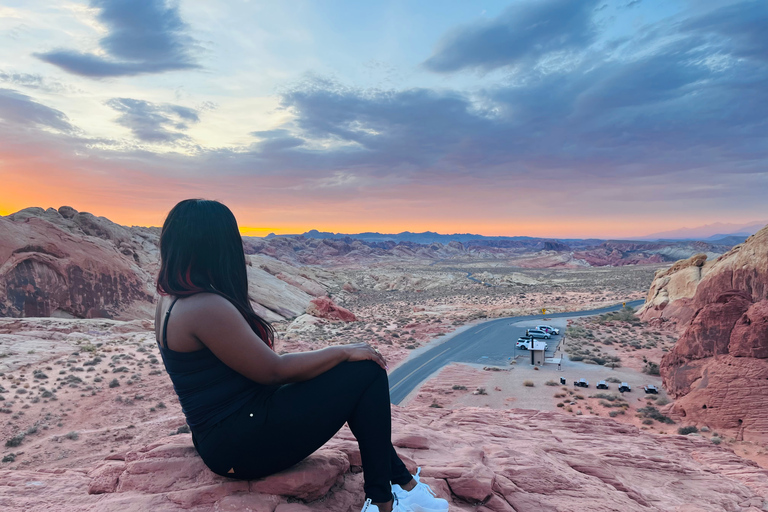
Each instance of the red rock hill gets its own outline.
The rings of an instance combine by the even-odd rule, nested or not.
[[[665,387],[678,398],[672,411],[686,417],[687,421],[719,428],[738,428],[742,435],[768,436],[768,226],[713,262],[690,298],[682,296],[677,306],[667,305],[673,312],[662,317],[680,322],[684,330],[674,349],[662,358],[661,369]],[[651,290],[662,288],[660,281],[670,277],[673,272],[658,274]],[[677,266],[676,273],[688,271],[696,264],[690,261]],[[643,311],[647,315],[654,310],[652,306]],[[697,270],[691,274],[701,275],[701,270]]]

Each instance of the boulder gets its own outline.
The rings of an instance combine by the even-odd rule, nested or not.
[[[357,320],[356,316],[348,310],[335,304],[329,297],[321,297],[312,300],[306,310],[307,314],[320,318],[334,321],[353,322]]]

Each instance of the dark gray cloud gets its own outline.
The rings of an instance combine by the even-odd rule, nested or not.
[[[191,53],[196,43],[188,33],[188,27],[181,18],[176,6],[168,5],[165,0],[91,0],[91,6],[100,9],[97,19],[109,28],[109,34],[100,40],[100,46],[108,57],[66,49],[61,49],[35,55],[42,60],[57,66],[73,74],[96,78],[134,75],[195,68],[199,67]]]
[[[163,143],[170,143],[188,139],[187,135],[181,132],[189,128],[189,124],[199,123],[199,117],[196,110],[181,106],[169,104],[157,104],[141,100],[126,98],[114,98],[107,102],[108,106],[120,113],[117,122],[121,125],[130,129],[136,138],[144,142]]]
[[[21,127],[45,127],[69,133],[73,131],[73,127],[69,122],[67,116],[60,111],[41,104],[33,100],[28,96],[11,89],[0,88],[0,123]]]
[[[252,135],[260,140],[253,148],[261,154],[279,152],[283,150],[294,148],[304,145],[306,141],[302,138],[296,137],[287,129],[275,129],[277,130],[257,131],[251,132]]]
[[[495,19],[462,27],[449,33],[440,41],[434,54],[424,62],[424,66],[431,71],[446,73],[467,69],[489,71],[500,67],[535,61],[552,52],[584,48],[593,41],[598,31],[591,18],[600,0],[546,0],[534,2],[514,3]]]
[[[313,166],[335,168],[376,168],[381,174],[438,167],[446,172],[472,169],[479,174],[523,173],[542,168],[553,174],[588,168],[595,175],[609,176],[624,172],[650,175],[698,168],[710,173],[759,171],[768,163],[768,72],[764,59],[762,29],[767,2],[746,2],[693,18],[653,27],[637,51],[617,60],[595,51],[573,70],[541,74],[531,71],[513,85],[495,85],[474,93],[420,89],[397,91],[368,91],[344,87],[329,81],[317,80],[282,95],[283,106],[294,113],[289,135],[300,139],[338,141],[337,149],[324,151],[322,157],[296,148],[292,157]],[[473,62],[492,62],[480,56]],[[290,158],[283,153],[281,163]]]

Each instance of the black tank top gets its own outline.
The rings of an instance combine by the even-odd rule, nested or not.
[[[261,394],[267,394],[274,390],[274,386],[262,385],[247,378],[229,367],[214,355],[207,347],[193,352],[178,352],[167,348],[167,321],[178,297],[171,304],[166,313],[163,326],[160,350],[166,370],[172,381],[174,389],[177,394],[188,424],[192,430],[201,433],[238,410],[250,400]]]

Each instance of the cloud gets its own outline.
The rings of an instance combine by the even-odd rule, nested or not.
[[[59,83],[51,80],[38,74],[22,73],[6,72],[0,69],[0,81],[27,88],[40,90],[48,92],[59,93],[64,91],[65,87]]]
[[[67,116],[60,111],[46,106],[34,101],[28,96],[11,89],[0,88],[0,120],[3,124],[21,127],[45,127],[68,133],[73,131],[73,127],[69,122]]]
[[[288,149],[295,148],[304,145],[306,141],[301,138],[293,136],[289,130],[283,129],[275,129],[277,130],[257,131],[251,132],[252,135],[260,140],[254,148],[260,153],[273,153]]]
[[[136,138],[144,142],[159,143],[169,143],[188,139],[187,135],[179,132],[188,129],[189,125],[199,122],[199,117],[196,110],[181,106],[169,104],[156,104],[141,100],[126,98],[114,98],[105,103],[110,107],[121,114],[117,120],[118,124],[130,129]]]
[[[196,44],[193,38],[187,34],[188,28],[180,16],[177,7],[167,5],[165,0],[91,0],[91,7],[100,9],[97,19],[109,28],[109,34],[98,42],[105,56],[65,49],[35,54],[38,58],[74,74],[94,78],[134,75],[199,68],[190,51]]]
[[[536,2],[529,1],[512,5],[495,19],[476,23],[462,27],[449,33],[441,40],[432,56],[424,62],[424,66],[434,72],[449,73],[467,69],[489,71],[501,67],[533,62],[550,53],[580,49],[590,44],[596,36],[596,29],[591,17],[600,0],[544,0]]]
[[[681,24],[681,29],[686,32],[698,33],[705,35],[714,36],[714,43],[725,47],[736,56],[762,60],[768,63],[768,38],[764,32],[768,24],[768,3],[763,0],[752,0],[722,7],[700,17],[689,20]]]

